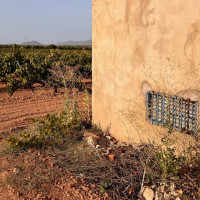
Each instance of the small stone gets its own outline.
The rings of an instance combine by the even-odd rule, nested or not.
[[[107,139],[111,140],[111,136],[106,136]]]
[[[100,137],[95,134],[88,131],[85,131],[84,133],[84,137],[87,138],[88,137],[92,137],[96,139],[97,140],[101,139],[99,138]]]
[[[113,154],[109,154],[108,157],[112,160],[116,159],[115,158],[115,155]]]
[[[108,193],[105,193],[105,197],[108,198],[109,197]]]
[[[155,189],[156,187],[156,185],[152,185],[151,188],[151,189]]]
[[[133,194],[134,190],[132,189],[130,189],[129,192],[129,194]]]
[[[172,183],[170,185],[170,190],[173,191],[175,190],[175,185],[176,184]]]
[[[182,200],[180,199],[182,198],[178,197],[174,200]]]
[[[165,191],[164,193],[164,199],[166,200],[170,200],[171,199],[171,195],[166,193]]]
[[[154,191],[151,189],[147,187],[145,188],[144,188],[143,192],[143,196],[145,199],[146,200],[153,200],[154,196]]]
[[[13,173],[19,173],[21,171],[17,168],[13,168]]]
[[[98,149],[100,146],[101,145],[96,145],[96,149]]]
[[[119,143],[118,142],[115,138],[112,138],[112,140],[114,143],[115,144]]]
[[[91,136],[87,137],[86,136],[86,140],[89,146],[95,147],[97,145],[97,141],[96,138],[95,138]]]
[[[181,197],[183,195],[183,191],[180,189],[175,191],[177,192],[175,193],[178,193]]]
[[[170,194],[175,197],[178,197],[180,195],[176,192],[174,191],[173,190]]]

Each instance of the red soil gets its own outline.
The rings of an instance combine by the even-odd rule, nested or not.
[[[62,110],[63,104],[65,100],[64,90],[60,88],[60,92],[56,94],[53,93],[53,89],[49,88],[44,88],[37,84],[35,85],[33,90],[24,90],[26,89],[16,91],[12,96],[9,96],[6,91],[5,84],[0,83],[0,133],[9,132],[16,129],[23,128],[27,126],[32,123],[26,119],[38,117],[43,118],[47,113],[51,113]],[[79,104],[82,108],[82,101],[84,94],[79,92],[77,97],[78,97]]]
[[[63,169],[56,165],[51,156],[46,155],[44,151],[33,149],[26,152],[11,154],[7,154],[0,156],[0,200],[18,200],[33,199],[37,200],[42,199],[68,199],[66,200],[82,199],[86,200],[93,199],[107,199],[107,196],[99,195],[95,190],[95,185],[89,185],[82,180],[76,180],[71,174],[68,169]],[[64,89],[59,89],[58,93],[55,95],[53,89],[43,87],[38,84],[34,86],[33,90],[25,90],[25,89],[16,91],[12,96],[9,96],[6,91],[5,84],[0,83],[0,147],[4,145],[5,141],[2,136],[14,130],[26,127],[32,123],[27,118],[43,118],[48,113],[54,113],[62,110],[65,97]],[[81,111],[83,108],[82,101],[85,95],[83,92],[78,92],[77,98],[79,103],[80,109]],[[20,189],[27,180],[35,189],[25,190]],[[48,177],[42,182],[38,180],[42,177]],[[13,180],[15,181],[8,184],[6,180]],[[72,101],[72,96],[69,91],[70,100]],[[40,177],[34,175],[37,174],[43,175]],[[25,177],[20,177],[22,173]],[[91,89],[91,82],[89,86]],[[33,170],[35,173],[33,176]]]

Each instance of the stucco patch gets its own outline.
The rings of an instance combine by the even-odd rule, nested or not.
[[[142,85],[141,90],[143,94],[146,94],[147,91],[151,91],[152,90],[152,86],[151,85],[148,81],[143,81]]]
[[[181,96],[182,98],[189,99],[193,101],[199,101],[200,93],[200,91],[199,90],[191,89],[189,90],[183,90],[178,92],[178,96]]]

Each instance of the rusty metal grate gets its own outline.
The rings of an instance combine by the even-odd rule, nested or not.
[[[148,92],[147,91],[146,96],[147,119],[147,120],[151,122],[153,125],[168,126],[168,125],[172,127],[176,130],[180,132],[187,131],[195,133],[197,132],[197,102],[191,101],[188,99],[183,99],[183,98],[171,95],[162,94],[157,92]]]

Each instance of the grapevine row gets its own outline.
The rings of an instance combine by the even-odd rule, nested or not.
[[[78,50],[71,50],[49,49],[40,49],[30,50],[23,48],[17,48],[13,47],[8,51],[6,48],[5,50],[1,49],[0,54],[0,81],[6,84],[6,88],[9,95],[11,95],[19,88],[31,88],[35,83],[39,83],[44,84],[44,81],[48,79],[51,67],[57,65],[67,66],[73,68],[75,67],[78,68],[78,73],[84,78],[91,78],[92,74],[91,67],[92,58],[92,54],[91,50],[84,50],[86,49]]]

